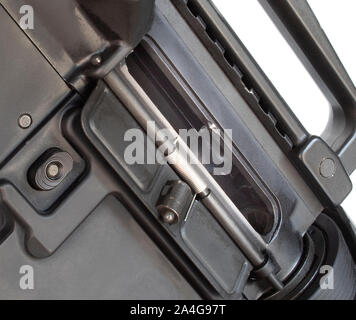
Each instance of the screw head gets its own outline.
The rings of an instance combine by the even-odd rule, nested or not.
[[[332,159],[330,158],[326,158],[322,160],[320,164],[320,173],[322,177],[326,178],[330,178],[334,176],[336,168],[335,161]]]
[[[25,129],[29,128],[32,124],[32,119],[30,115],[28,114],[24,114],[20,116],[18,120],[18,124],[20,128]]]
[[[91,59],[91,63],[93,66],[97,66],[101,65],[102,61],[102,59],[100,55],[94,55]]]
[[[52,162],[48,164],[46,168],[46,175],[49,179],[54,180],[56,180],[60,178],[61,168],[61,164],[57,162]]]
[[[176,222],[176,217],[174,213],[170,211],[166,211],[163,215],[162,217],[164,222],[168,224],[172,224]]]

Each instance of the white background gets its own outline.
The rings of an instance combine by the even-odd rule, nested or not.
[[[266,74],[309,132],[316,135],[320,135],[326,125],[328,118],[329,104],[312,79],[265,12],[256,0],[214,0],[215,5],[223,15]],[[310,5],[354,83],[356,83],[356,1],[352,0],[308,0]],[[344,209],[356,225],[356,187],[343,204]],[[356,172],[352,177],[353,182],[356,186]]]

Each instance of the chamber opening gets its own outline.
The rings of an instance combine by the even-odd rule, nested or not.
[[[180,87],[179,82],[174,81],[169,75],[170,71],[156,62],[156,55],[154,60],[147,51],[141,43],[127,59],[127,64],[129,71],[146,93],[172,125],[177,132],[181,129],[194,129],[197,131],[204,127],[209,127],[206,116],[183,91]],[[264,236],[267,241],[271,238],[278,219],[276,217],[275,208],[272,204],[266,190],[261,190],[260,183],[256,181],[257,177],[252,177],[240,160],[233,156],[231,172],[225,175],[212,175],[217,182],[242,213],[257,232]],[[203,163],[209,172],[213,173],[213,165]],[[203,148],[204,142],[199,140],[199,148]],[[195,154],[200,158],[201,154]]]

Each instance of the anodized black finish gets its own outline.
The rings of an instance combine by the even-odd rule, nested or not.
[[[356,296],[356,267],[345,241],[340,231],[334,222],[330,218],[323,214],[316,220],[315,227],[322,235],[322,240],[325,244],[325,253],[319,265],[324,266],[325,270],[319,268],[310,284],[305,289],[300,299],[319,300],[353,300]],[[333,276],[333,282],[331,287],[327,288],[322,288],[321,284],[327,272],[332,272]]]
[[[285,181],[285,175],[279,176],[279,170],[287,170],[287,161],[282,161],[274,170],[274,160],[268,153],[268,147],[272,148],[272,144],[265,144],[262,150],[256,138],[259,133],[262,137],[262,125],[253,127],[255,140],[251,137],[250,132],[241,121],[242,119],[250,125],[254,116],[251,110],[248,119],[244,118],[246,102],[234,94],[235,101],[227,100],[226,96],[231,95],[227,82],[225,89],[220,88],[220,93],[213,79],[211,70],[205,66],[210,66],[210,60],[204,59],[204,70],[201,61],[197,62],[195,56],[190,55],[190,48],[186,44],[195,35],[191,31],[178,34],[182,30],[171,30],[183,25],[179,20],[173,26],[169,14],[175,13],[170,10],[169,5],[162,2],[160,10],[157,14],[152,27],[142,44],[128,59],[130,71],[167,118],[174,124],[187,123],[180,120],[184,117],[167,108],[171,104],[170,100],[179,101],[178,109],[182,110],[181,114],[189,115],[189,120],[195,120],[191,123],[199,130],[199,125],[205,125],[210,121],[223,127],[233,129],[233,141],[237,148],[234,154],[243,165],[238,169],[242,171],[247,170],[251,182],[252,178],[255,184],[260,185],[259,178],[264,181],[262,188],[267,188],[264,192],[268,194],[272,189],[272,194],[278,198],[277,210],[282,210],[278,215],[277,232],[273,233],[273,239],[269,250],[279,252],[284,249],[291,255],[295,254],[299,257],[301,249],[301,238],[296,234],[296,242],[292,244],[291,239],[291,233],[285,230],[292,228],[302,234],[307,230],[314,220],[305,206],[306,198],[297,201],[300,190],[307,191],[306,187],[297,186],[296,199],[291,186]],[[279,262],[283,264],[292,261],[280,257]],[[176,92],[170,90],[167,83],[171,83]],[[288,220],[289,213],[298,219]],[[314,213],[316,217],[322,209],[319,207]],[[221,79],[220,73],[216,71],[215,75]],[[298,258],[294,261],[292,269],[297,262]],[[182,97],[183,103],[176,98]],[[235,203],[239,206],[238,196]],[[184,34],[184,43],[180,38]],[[288,174],[293,173],[288,167]],[[163,17],[162,12],[168,15]],[[196,117],[190,117],[191,113]],[[225,177],[226,181],[231,177]]]
[[[52,214],[54,209],[60,204],[69,188],[73,188],[75,183],[85,170],[86,165],[84,161],[63,137],[60,122],[64,112],[62,111],[44,125],[26,144],[11,160],[7,162],[0,172],[0,179],[6,187],[12,186],[20,196],[27,200],[32,207],[33,218],[26,218],[26,213],[19,211],[20,215],[24,214],[23,219],[29,222],[27,219],[34,219],[33,224],[37,220],[41,219],[40,215],[48,215]],[[73,160],[72,168],[57,187],[50,190],[43,190],[34,186],[31,175],[31,171],[38,161],[47,153],[55,149],[60,150],[68,153]],[[77,103],[74,98],[66,106],[71,107]]]
[[[83,95],[86,95],[91,87],[89,78],[102,76],[113,68],[123,58],[122,53],[136,46],[146,32],[152,19],[154,0],[103,0],[99,1],[93,0],[69,0],[51,1],[50,6],[47,1],[37,0],[21,0],[17,1],[7,0],[1,0],[0,4],[6,9],[15,21],[19,21],[21,17],[20,8],[24,5],[30,5],[34,8],[36,25],[33,30],[29,29],[23,30],[26,34],[63,79],[73,88]],[[96,57],[100,58],[100,64],[93,64],[92,59]],[[139,21],[137,24],[132,21]]]
[[[0,298],[141,298],[164,299],[170,298],[245,299],[353,299],[355,294],[355,230],[339,205],[352,187],[348,176],[355,167],[355,89],[327,39],[305,1],[286,0],[280,7],[278,1],[265,1],[264,5],[289,35],[335,107],[328,129],[322,138],[309,135],[230,28],[209,0],[64,0],[59,1],[23,0],[0,0],[0,50],[4,59],[1,63],[0,178]],[[253,261],[261,268],[252,272],[251,257],[247,258],[240,249],[243,244],[232,240],[227,232],[232,225],[220,225],[207,208],[212,204],[221,204],[221,215],[229,214],[220,194],[207,194],[204,199],[192,198],[175,224],[164,224],[156,207],[160,192],[167,182],[182,178],[167,164],[140,165],[127,163],[124,156],[128,143],[123,137],[129,128],[142,132],[145,147],[155,153],[154,143],[147,138],[139,124],[126,109],[127,99],[113,94],[100,78],[125,61],[134,78],[175,129],[210,127],[232,129],[233,169],[230,175],[217,177],[217,181],[232,200],[267,244],[265,253],[269,260]],[[48,151],[54,149],[64,151],[73,159],[73,169],[52,191],[38,188],[31,183],[31,171]],[[20,291],[18,284],[18,271],[22,264],[31,264],[41,277],[34,292]],[[324,263],[335,267],[337,287],[333,292],[320,291],[320,268]],[[22,4],[32,5],[35,10],[35,30],[21,30],[18,24]],[[265,278],[276,272],[283,285],[277,282],[277,293]],[[29,116],[21,126],[20,115]]]
[[[0,273],[0,299],[44,300],[61,299],[151,299],[155,300],[176,299],[200,299],[200,297],[150,238],[135,221],[127,207],[117,198],[113,196],[108,196],[100,202],[90,215],[67,240],[57,252],[47,259],[36,259],[28,255],[24,249],[22,240],[23,230],[20,224],[16,223],[14,232],[0,245],[1,268]],[[34,268],[35,290],[22,290],[19,286],[19,268],[24,265],[29,265]]]
[[[213,5],[211,1],[201,0],[173,0],[172,2],[176,7],[195,33],[214,57],[220,66],[241,92],[246,91],[246,95],[249,93],[255,96],[256,101],[251,106],[261,120],[280,143],[282,147],[288,149],[295,145],[299,145],[306,141],[308,134],[300,122],[296,117],[283,99],[279,94],[242,43]]]
[[[313,179],[319,193],[324,194],[322,198],[324,205],[338,205],[344,200],[351,190],[351,182],[347,175],[353,171],[349,167],[354,158],[352,154],[353,146],[351,137],[355,131],[354,107],[356,90],[346,73],[322,30],[317,24],[316,19],[305,1],[287,1],[280,5],[278,1],[260,1],[266,7],[272,6],[285,23],[294,37],[292,42],[297,40],[299,45],[303,45],[304,52],[313,62],[313,68],[317,68],[324,75],[323,82],[318,78],[319,83],[325,92],[325,80],[333,89],[335,94],[341,99],[344,110],[340,110],[340,102],[335,104],[328,90],[328,96],[334,108],[329,125],[323,135],[332,149],[336,151],[336,140],[342,140],[345,146],[339,155],[342,159],[337,159],[337,173],[327,180],[320,176],[319,169],[320,164],[333,151],[325,146],[322,153],[320,149],[307,156],[317,162],[316,166],[304,161],[306,155],[301,153],[306,150],[311,151],[315,138],[311,137],[269,81],[224,19],[216,10],[211,1],[201,0],[172,0],[173,3],[212,55],[240,93],[245,96],[249,94],[255,99],[250,99],[249,104],[261,121],[288,156],[308,179]],[[330,184],[334,189],[342,185],[337,197],[330,193]],[[334,68],[332,73],[335,77],[330,77],[328,70]],[[304,13],[308,11],[308,19]],[[334,78],[338,81],[334,86]],[[334,158],[339,157],[335,152]]]
[[[130,114],[103,83],[100,82],[85,106],[82,115],[82,122],[85,133],[91,142],[146,207],[157,221],[163,223],[156,207],[162,189],[168,181],[177,180],[177,174],[167,165],[151,165],[152,173],[147,172],[143,174],[141,170],[147,170],[149,166],[137,164],[127,165],[124,160],[126,147],[131,143],[123,139],[126,129],[139,129],[140,127]],[[224,297],[236,298],[240,297],[251,266],[239,249],[200,203],[196,202],[188,212],[180,219],[179,223],[172,225],[163,225],[166,231],[201,271],[218,293]],[[196,220],[196,216],[205,216],[204,220]],[[208,232],[197,232],[204,229]],[[221,265],[220,261],[227,261]],[[146,144],[146,134],[144,142]],[[212,252],[210,248],[215,248]]]
[[[306,0],[289,0],[281,2],[277,0],[270,0],[266,1],[262,0],[260,2],[282,33],[284,35],[309,71],[320,88],[330,102],[331,112],[328,125],[322,136],[334,151],[338,154],[342,161],[348,174],[352,173],[356,167],[355,153],[356,149],[356,89],[350,78],[314,14]]]
[[[50,114],[54,112],[70,93],[69,89],[65,83],[52,68],[41,54],[32,44],[20,28],[11,18],[0,5],[0,54],[1,58],[0,65],[0,108],[1,112],[0,119],[0,169],[5,163],[36,130],[45,120]],[[20,127],[18,123],[19,119],[24,114],[28,114],[31,118],[31,123],[29,127],[24,129]]]

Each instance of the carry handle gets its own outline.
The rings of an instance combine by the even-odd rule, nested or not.
[[[356,89],[340,60],[313,12],[306,0],[258,0],[269,15],[296,53],[332,106],[328,124],[321,137],[339,157],[346,171],[350,175],[356,168]]]

